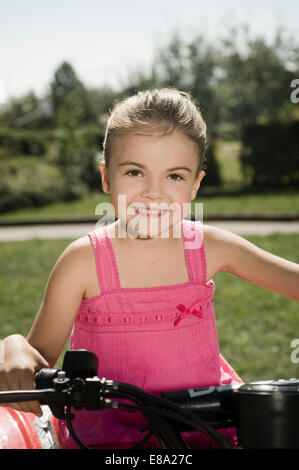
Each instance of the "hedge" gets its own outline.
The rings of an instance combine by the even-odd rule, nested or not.
[[[278,122],[270,124],[258,125],[252,125],[244,127],[242,131],[242,147],[240,156],[242,169],[250,184],[254,187],[263,187],[263,188],[276,186],[299,185],[299,121],[292,121],[287,123]]]
[[[53,165],[40,161],[35,157],[15,157],[17,158],[2,159],[0,162],[0,212],[28,207],[40,206],[67,199],[73,199],[77,197],[81,197],[87,194],[87,189],[85,185],[76,181],[72,182],[67,180],[61,171]]]
[[[22,129],[0,128],[0,145],[5,148],[9,150],[11,154],[16,155],[16,154],[31,155],[42,155],[46,153],[46,148],[47,146],[46,141],[47,135],[45,132],[28,129]]]

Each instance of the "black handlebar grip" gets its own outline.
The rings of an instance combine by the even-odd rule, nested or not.
[[[34,378],[36,386],[36,389],[40,389],[51,388],[53,387],[53,381],[57,376],[59,371],[58,369],[50,368],[42,368],[35,374]]]
[[[63,371],[65,371],[67,377],[71,379],[78,377],[85,379],[85,378],[92,377],[96,376],[98,372],[98,358],[93,352],[82,349],[77,350],[69,350],[65,352],[62,368]]]
[[[68,378],[72,379],[76,377],[80,377],[84,379],[88,377],[92,377],[97,375],[98,367],[98,358],[94,353],[82,349],[80,350],[70,350],[65,352],[62,368]],[[53,381],[57,376],[61,369],[47,368],[43,368],[38,371],[34,377],[37,389],[49,388],[53,387]]]

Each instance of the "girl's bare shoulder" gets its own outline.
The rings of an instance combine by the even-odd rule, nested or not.
[[[89,286],[93,281],[95,277],[96,267],[93,247],[88,236],[87,235],[75,240],[66,246],[66,247],[60,255],[55,264],[52,270],[50,278],[54,284],[58,283],[66,286],[71,285],[76,286],[78,291],[85,293]]]
[[[59,260],[67,261],[72,262],[80,261],[80,258],[83,262],[86,256],[92,256],[93,248],[90,242],[88,235],[86,235],[75,240],[68,244],[61,254]]]
[[[87,235],[75,240],[68,245],[61,254],[56,263],[55,267],[63,271],[66,271],[74,276],[78,276],[82,279],[90,272],[92,268],[95,263],[94,258],[94,252],[93,247],[88,236]]]
[[[68,245],[66,249],[69,252],[81,254],[87,254],[90,250],[90,252],[94,251],[88,235],[85,235],[75,240]]]
[[[65,251],[66,255],[73,259],[74,263],[79,262],[82,266],[82,268],[86,268],[90,269],[90,265],[95,264],[95,260],[94,249],[92,244],[88,235],[85,235],[75,240],[68,245]]]
[[[226,230],[210,225],[203,224],[203,234],[205,250],[208,267],[210,266],[211,268],[212,275],[220,271],[226,271],[234,252],[242,246],[245,241],[239,236]]]
[[[202,224],[203,229],[204,241],[205,243],[210,244],[215,244],[219,246],[220,246],[220,248],[228,243],[236,243],[242,238],[237,235],[227,230],[214,226],[210,225]]]

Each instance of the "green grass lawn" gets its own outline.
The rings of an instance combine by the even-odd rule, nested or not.
[[[278,193],[272,192],[261,194],[239,194],[227,196],[224,195],[220,196],[215,195],[211,196],[207,195],[199,196],[198,201],[203,203],[203,216],[213,217],[219,215],[232,216],[236,215],[251,216],[257,215],[258,216],[299,216],[299,191],[290,191]]]
[[[299,377],[299,364],[293,364],[290,359],[292,350],[290,344],[292,340],[299,337],[299,303],[295,301],[251,284],[226,273],[219,273],[213,278],[216,284],[215,301],[216,318],[221,352],[245,381],[262,379]],[[49,273],[58,257],[71,240],[34,240],[21,242],[5,242],[0,244],[0,300],[0,339],[13,333],[27,334],[41,303]],[[254,236],[246,237],[261,248],[295,262],[299,263],[299,237],[295,234],[275,234],[265,237]],[[62,356],[57,364],[61,365]]]

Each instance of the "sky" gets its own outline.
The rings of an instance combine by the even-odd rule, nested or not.
[[[253,35],[260,34],[271,40],[279,27],[283,27],[299,40],[299,4],[298,0],[149,0],[116,0],[112,1],[88,0],[0,0],[0,105],[6,103],[10,98],[21,96],[31,90],[41,97],[47,92],[55,71],[63,61],[68,61],[84,84],[89,87],[99,87],[106,84],[115,87],[120,86],[130,70],[137,68],[146,68],[152,61],[156,50],[166,44],[176,30],[186,38],[202,34],[210,41],[215,41],[232,27],[247,24]]]

